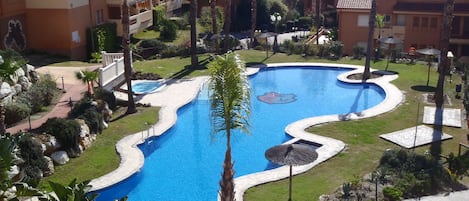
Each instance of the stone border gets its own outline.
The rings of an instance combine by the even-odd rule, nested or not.
[[[144,158],[143,153],[136,147],[149,137],[161,135],[175,124],[177,119],[177,110],[181,107],[192,101],[197,95],[200,88],[208,78],[207,76],[183,80],[174,80],[168,81],[167,86],[161,91],[143,96],[138,102],[161,107],[159,114],[160,119],[157,124],[147,131],[147,135],[143,137],[143,132],[139,132],[128,136],[119,141],[116,145],[116,149],[121,158],[120,166],[115,170],[110,173],[91,181],[92,191],[100,190],[122,181],[140,170],[143,166]],[[321,144],[322,146],[317,149],[318,155],[318,159],[314,162],[310,164],[302,166],[297,166],[293,168],[293,175],[305,172],[318,164],[327,160],[337,154],[345,148],[345,144],[341,141],[330,138],[309,133],[304,130],[308,127],[329,122],[366,118],[378,115],[392,110],[398,106],[403,100],[403,95],[399,89],[389,82],[399,77],[396,75],[388,75],[378,78],[367,80],[367,83],[373,83],[379,85],[384,91],[386,95],[384,101],[374,107],[364,111],[359,114],[354,113],[348,114],[331,115],[308,118],[289,124],[284,131],[295,138],[285,143],[292,143],[301,139]],[[242,201],[245,190],[251,187],[261,184],[282,179],[289,176],[288,166],[284,166],[274,169],[242,176],[235,179],[235,185],[236,199]],[[363,66],[327,63],[274,63],[262,67],[317,67],[350,68],[352,70],[337,76],[340,81],[351,83],[361,83],[361,80],[353,80],[347,79],[347,75],[363,72]],[[250,75],[257,73],[260,69],[255,67],[248,68],[247,73]]]

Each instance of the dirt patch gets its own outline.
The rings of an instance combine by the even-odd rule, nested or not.
[[[363,78],[363,73],[354,73],[356,74],[352,74],[346,77],[349,79],[354,80],[362,80]],[[382,75],[370,73],[370,75],[369,79],[372,79],[382,77]]]

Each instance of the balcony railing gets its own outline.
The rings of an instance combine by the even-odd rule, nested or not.
[[[130,34],[136,33],[142,30],[151,26],[152,26],[153,22],[153,17],[152,12],[151,10],[147,10],[131,16],[129,18],[129,30]],[[117,33],[118,37],[123,35],[123,30],[122,23],[120,19],[116,20],[109,20],[112,22],[116,23],[117,27]]]

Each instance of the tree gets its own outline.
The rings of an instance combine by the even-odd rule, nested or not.
[[[131,81],[132,72],[131,61],[130,49],[129,28],[129,9],[127,0],[123,0],[122,11],[122,17],[123,33],[122,42],[124,53],[124,71],[128,92],[128,105],[126,113],[129,114],[136,113],[137,111],[133,96],[132,86]]]
[[[375,63],[377,60],[377,58],[379,58],[381,44],[380,46],[381,32],[381,30],[384,26],[384,20],[385,16],[380,14],[377,14],[375,18],[376,21],[374,26],[377,28],[378,28],[378,30],[377,51],[375,53]]]
[[[192,68],[196,68],[198,66],[197,47],[197,31],[196,27],[197,15],[197,0],[191,0],[190,5],[190,25],[191,29],[190,34],[190,44],[191,44],[190,48],[191,60],[191,64]]]
[[[78,184],[76,179],[75,179],[66,186],[58,183],[57,183],[50,181],[49,182],[50,185],[56,195],[56,197],[52,196],[49,196],[49,200],[52,201],[95,201],[98,195],[97,193],[93,193],[89,195],[88,194],[91,187],[89,184],[90,181],[84,181]]]
[[[213,128],[213,133],[217,134],[224,131],[226,138],[226,151],[224,160],[222,177],[220,183],[220,197],[222,201],[234,201],[234,175],[233,164],[231,154],[231,129],[239,129],[248,134],[248,119],[250,112],[250,93],[248,80],[245,72],[244,65],[234,53],[228,53],[222,56],[217,56],[215,60],[211,62],[208,66],[211,78],[210,83],[211,95],[211,116]]]
[[[216,0],[210,0],[211,19],[212,23],[212,32],[213,34],[217,34],[218,32],[217,15],[216,4]]]
[[[438,65],[438,71],[439,75],[436,90],[434,95],[435,99],[435,103],[437,108],[442,108],[444,101],[443,97],[444,95],[443,88],[444,90],[444,82],[446,74],[449,68],[449,63],[447,55],[449,46],[449,40],[451,32],[451,27],[453,16],[454,4],[454,0],[447,0],[444,7],[444,11],[442,28],[441,32],[440,51],[440,62]]]
[[[16,71],[26,65],[26,60],[19,53],[12,49],[8,49],[4,50],[0,50],[0,76],[1,80],[7,81],[11,81],[11,80],[10,76],[15,74]]]
[[[82,70],[75,72],[75,77],[80,80],[85,84],[87,84],[87,91],[89,95],[92,95],[93,93],[93,86],[94,88],[93,82],[97,81],[98,75],[97,71],[80,71]]]
[[[223,52],[226,53],[229,49],[230,45],[230,41],[228,35],[230,34],[231,20],[231,8],[232,0],[228,0],[226,1],[225,10],[225,16],[224,31],[223,31],[226,39],[224,41]]]
[[[370,75],[370,62],[371,52],[373,40],[374,29],[375,25],[376,13],[376,0],[372,0],[372,5],[369,20],[369,25],[368,38],[367,45],[366,56],[364,72],[362,78],[363,81],[369,79]]]
[[[254,43],[255,32],[256,28],[257,12],[257,0],[252,0],[251,3],[251,38],[250,45],[247,47],[253,47]]]

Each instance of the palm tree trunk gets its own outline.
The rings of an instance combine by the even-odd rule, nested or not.
[[[315,5],[316,13],[315,19],[316,23],[316,44],[319,45],[319,32],[320,26],[319,28],[320,24],[319,26],[320,22],[319,24],[320,18],[320,0],[316,0],[316,7]]]
[[[129,32],[129,9],[128,5],[127,0],[124,0],[122,8],[122,17],[123,33],[123,37],[122,42],[124,53],[124,71],[128,92],[128,105],[126,113],[131,114],[137,112],[136,106],[134,101],[132,88],[131,81],[132,72],[131,63],[130,50],[129,43],[130,45]]]
[[[231,153],[231,124],[228,112],[226,112],[225,122],[226,128],[226,135],[227,139],[226,144],[227,148],[226,150],[225,157],[223,165],[223,169],[222,178],[220,182],[220,188],[221,186],[220,195],[221,201],[234,201],[234,171]]]
[[[435,99],[435,103],[437,108],[442,108],[444,101],[444,97],[443,99],[444,94],[443,89],[444,91],[444,85],[445,77],[449,67],[449,64],[447,54],[449,46],[449,40],[451,28],[453,11],[454,9],[454,0],[447,0],[447,1],[444,7],[444,12],[442,28],[441,34],[440,49],[440,62],[438,66],[438,70],[439,74],[436,90],[434,95]]]
[[[197,49],[197,31],[196,27],[197,11],[197,0],[191,0],[190,9],[190,21],[191,31],[190,36],[191,42],[190,40],[191,46],[190,50],[191,52],[191,64],[192,68],[197,68],[198,64]]]
[[[369,28],[367,45],[366,56],[364,72],[362,77],[362,81],[366,81],[370,76],[370,60],[372,49],[373,37],[375,24],[376,14],[376,0],[372,0],[372,5],[369,20]]]
[[[228,37],[230,33],[231,21],[231,6],[232,2],[231,0],[227,0],[226,3],[225,11],[224,32],[223,34],[225,35],[224,45],[223,52],[226,53],[229,49],[230,42],[230,38]]]
[[[257,2],[256,0],[252,0],[251,3],[251,40],[249,46],[248,44],[248,48],[252,48],[254,44],[255,31],[256,27],[257,16]]]
[[[213,34],[217,34],[218,32],[217,16],[216,11],[216,0],[211,0],[210,2],[211,14],[212,28],[212,32]]]

